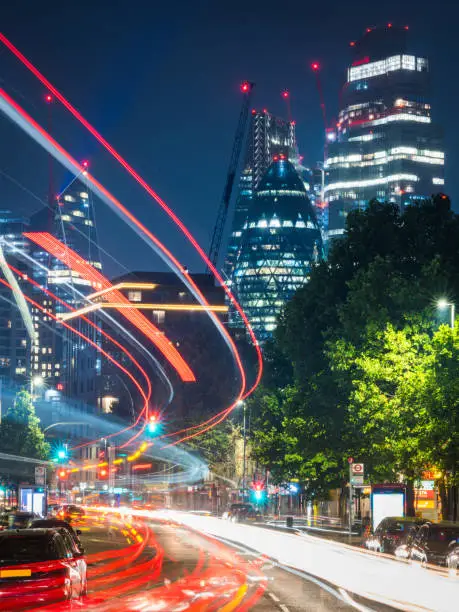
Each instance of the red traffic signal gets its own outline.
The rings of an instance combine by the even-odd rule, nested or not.
[[[253,489],[256,491],[262,491],[264,488],[264,482],[262,481],[254,481],[252,484]]]
[[[108,479],[109,474],[108,467],[100,467],[98,470],[98,479],[100,480],[104,480]]]
[[[59,469],[57,473],[58,478],[62,480],[67,478],[68,474],[67,470],[63,469]]]

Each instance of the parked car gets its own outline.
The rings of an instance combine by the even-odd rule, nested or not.
[[[453,575],[459,575],[459,543],[454,544],[456,545],[451,545],[448,554],[446,558],[446,565],[449,569],[450,573]]]
[[[1,513],[0,514],[0,531],[2,531],[8,528],[9,524],[9,512],[3,512]]]
[[[229,506],[228,510],[223,513],[222,518],[225,520],[229,520],[233,522],[250,522],[259,521],[263,519],[262,515],[252,504],[246,503],[234,503]]]
[[[78,550],[82,554],[86,553],[85,552],[84,548],[79,538],[81,534],[81,530],[73,528],[68,522],[61,520],[57,518],[51,518],[49,519],[37,519],[30,521],[28,527],[29,529],[46,528],[50,528],[55,529],[58,531],[64,530],[69,534]]]
[[[449,555],[455,549],[459,543],[459,525],[445,522],[441,523],[427,523],[420,527],[414,539],[410,549],[410,559],[421,563],[422,565],[431,564],[446,566]]]
[[[32,606],[37,607],[43,604],[64,600],[78,599],[87,593],[87,566],[83,555],[76,549],[70,536],[52,529],[22,529],[24,530],[5,531],[0,534],[0,608],[11,610]]]
[[[379,524],[373,533],[365,541],[365,546],[369,549],[378,552],[393,554],[402,546],[406,545],[408,538],[412,538],[416,531],[426,521],[413,517],[385,517]],[[404,556],[401,554],[398,556]]]
[[[27,527],[28,523],[32,520],[36,518],[40,518],[38,514],[31,512],[20,511],[16,511],[9,514],[8,519],[8,529],[23,529]]]

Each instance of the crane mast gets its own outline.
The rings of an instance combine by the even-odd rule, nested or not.
[[[241,84],[240,89],[243,95],[243,99],[234,140],[231,156],[224,188],[212,237],[209,253],[209,258],[213,265],[217,266],[218,259],[233,189],[244,139],[249,112],[251,96],[255,84],[251,82],[246,81]]]

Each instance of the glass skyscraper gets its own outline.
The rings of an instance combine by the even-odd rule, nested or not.
[[[258,186],[255,192],[239,237],[239,245],[232,278],[232,288],[249,319],[259,342],[262,342],[269,338],[276,326],[277,318],[286,302],[291,299],[296,290],[307,282],[311,266],[323,256],[322,240],[315,213],[308,197],[304,183],[292,163],[282,155],[276,156]]]
[[[292,160],[296,158],[295,122],[286,121],[273,115],[266,110],[258,111],[254,109],[252,112],[243,169],[240,176],[238,193],[235,206],[225,264],[225,272],[230,284],[239,247],[243,227],[252,203],[254,193],[266,171],[271,163],[274,155],[284,155]]]
[[[343,234],[347,213],[354,208],[364,208],[371,199],[394,202],[402,208],[444,189],[444,154],[442,132],[432,121],[429,93],[429,61],[408,50],[408,32],[406,27],[395,27],[390,24],[384,28],[368,29],[363,38],[351,44],[353,51],[353,60],[347,72],[347,79],[342,91],[339,118],[335,132],[328,131],[326,168],[327,178],[325,193],[329,208],[329,238]]]

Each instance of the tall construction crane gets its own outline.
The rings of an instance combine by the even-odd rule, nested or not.
[[[229,165],[224,190],[220,204],[209,251],[209,259],[215,267],[217,264],[227,217],[231,199],[233,188],[245,135],[252,92],[256,83],[245,81],[240,85],[240,90],[243,95],[243,100],[236,131]]]

